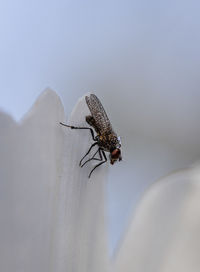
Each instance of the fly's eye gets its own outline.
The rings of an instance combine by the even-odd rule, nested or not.
[[[111,156],[113,160],[114,159],[116,160],[120,157],[121,151],[120,153],[120,149],[117,148],[115,149],[111,152]]]

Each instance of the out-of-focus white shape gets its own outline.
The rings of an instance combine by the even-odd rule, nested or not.
[[[193,168],[177,172],[166,177],[157,182],[146,192],[135,213],[134,217],[124,238],[124,240],[115,258],[113,266],[113,271],[118,272],[124,271],[129,272],[135,271],[144,272],[178,272],[176,271],[186,272],[190,271],[195,272],[200,272],[200,260],[199,256],[200,248],[200,167],[197,166]]]
[[[62,128],[59,122],[65,119],[63,107],[59,97],[52,90],[46,90],[37,100],[20,124],[15,123],[10,117],[3,113],[0,114],[0,239],[0,271],[21,271],[37,272],[66,271],[106,271],[107,255],[104,227],[103,193],[105,167],[98,169],[90,181],[87,177],[88,167],[81,169],[78,165],[79,160],[87,150],[89,142],[88,131],[73,131]],[[85,110],[83,98],[76,107],[69,122],[79,125],[84,123]]]

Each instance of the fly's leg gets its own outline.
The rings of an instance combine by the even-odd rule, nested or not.
[[[68,127],[72,129],[89,129],[91,133],[93,140],[96,141],[94,135],[94,130],[93,132],[92,128],[86,127],[77,127],[68,125],[61,122],[59,123],[62,125]]]
[[[82,165],[81,164],[83,160],[90,152],[93,147],[99,143],[96,142],[92,144],[87,152],[84,156],[80,161],[79,166],[83,167],[83,166],[87,161]],[[95,155],[97,153],[96,151]]]
[[[98,167],[107,161],[107,159],[105,153],[102,149],[100,149],[99,153],[99,155],[101,151],[102,152],[104,159],[105,160],[101,162],[94,167],[90,173],[88,177],[90,178],[93,171]],[[101,157],[102,159],[102,156]]]
[[[88,162],[92,160],[95,160],[102,161],[102,156],[100,150],[102,149],[99,148],[92,157],[93,158],[91,158],[84,162],[81,166],[82,167]],[[95,156],[99,151],[99,154],[100,158],[95,158]]]
[[[104,151],[103,151],[100,147],[97,151],[92,158],[86,161],[81,167],[83,167],[84,164],[93,159],[93,160],[97,160],[101,161],[101,162],[94,167],[90,173],[88,177],[90,178],[93,171],[98,167],[107,161],[107,159]],[[60,124],[66,127],[73,129],[89,129],[91,133],[92,138],[95,142],[96,143],[92,144],[85,156],[81,159],[80,164],[81,165],[82,160],[88,155],[91,150],[93,146],[97,145],[98,143],[94,136],[94,130],[93,132],[92,128],[86,127],[77,127],[68,125],[61,122],[60,123]],[[99,152],[100,158],[101,159],[95,158],[94,157],[97,153],[97,152]],[[103,162],[102,160],[103,158],[102,159],[102,155],[103,154],[104,160]],[[101,151],[103,153],[101,155]]]

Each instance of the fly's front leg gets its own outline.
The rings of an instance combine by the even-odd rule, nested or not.
[[[92,157],[93,158],[91,158],[84,162],[81,166],[82,167],[87,163],[92,160],[102,161],[102,156],[100,150],[102,149],[99,148]],[[100,158],[95,158],[95,156],[99,151],[99,154]]]
[[[93,132],[92,128],[86,127],[77,127],[68,125],[61,122],[60,123],[60,124],[66,127],[73,129],[89,129],[91,133],[92,137],[93,140],[96,141],[94,135],[94,130]]]
[[[96,142],[92,144],[87,152],[84,156],[80,161],[79,166],[83,167],[83,166],[87,161],[82,165],[81,164],[83,160],[90,152],[93,147],[99,143]],[[95,154],[96,154],[96,153],[95,152]]]
[[[100,149],[99,154],[102,154],[100,153],[102,152],[104,159],[105,160],[101,162],[94,167],[90,173],[88,177],[90,178],[93,171],[98,167],[107,161],[107,158],[105,154],[104,150]],[[101,156],[101,160],[102,159],[102,155],[99,156]]]

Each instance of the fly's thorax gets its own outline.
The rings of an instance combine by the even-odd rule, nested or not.
[[[98,142],[99,147],[100,147],[105,151],[109,152],[110,148],[110,145],[107,139],[106,135],[103,135],[97,134],[97,136],[95,137]]]
[[[117,149],[115,148],[120,148],[120,143],[118,137],[113,133],[109,133],[111,134],[105,134],[97,135],[97,139],[99,146],[103,148],[105,151],[110,152],[112,150]]]

